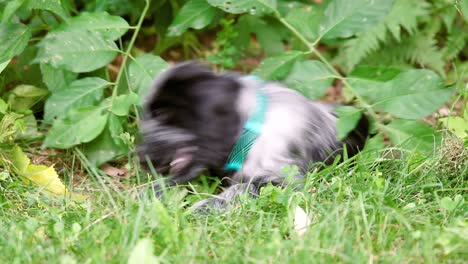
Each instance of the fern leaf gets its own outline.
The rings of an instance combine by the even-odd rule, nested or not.
[[[418,17],[428,15],[430,12],[430,4],[422,0],[397,0],[394,5],[391,12],[386,18],[384,22],[387,28],[392,34],[395,39],[399,42],[401,39],[401,28],[404,28],[411,36],[417,28],[417,22]]]
[[[443,52],[438,49],[436,40],[430,35],[417,34],[412,37],[408,40],[411,52],[405,57],[413,63],[417,63],[425,67],[428,67],[433,69],[443,76],[445,75],[444,68],[445,63],[443,59]]]
[[[349,72],[367,56],[371,53],[378,50],[383,43],[391,41],[385,38],[388,30],[399,43],[401,40],[401,28],[405,29],[411,36],[417,30],[417,21],[418,17],[429,14],[430,10],[429,11],[430,4],[422,0],[397,0],[388,16],[380,23],[366,32],[358,34],[356,38],[350,40],[345,43],[343,48],[340,53],[342,60],[340,64],[344,66],[344,71]]]
[[[351,71],[360,61],[373,51],[377,50],[380,46],[380,42],[383,42],[385,39],[386,33],[384,24],[379,24],[371,29],[371,30],[359,35],[355,38],[350,40],[345,43],[344,49],[341,55],[345,58],[342,64],[347,72]]]
[[[446,44],[443,50],[445,60],[451,60],[455,58],[465,47],[467,38],[468,35],[462,30],[458,28],[454,28],[449,36],[448,36]]]
[[[431,68],[443,76],[445,76],[444,69],[445,63],[443,59],[443,51],[438,48],[436,44],[436,41],[432,35],[421,33],[423,32],[419,32],[414,35],[406,38],[398,43],[397,40],[390,40],[384,47],[368,56],[365,61],[366,62],[372,65],[385,65],[400,68],[404,68],[411,64],[417,64],[423,67]]]

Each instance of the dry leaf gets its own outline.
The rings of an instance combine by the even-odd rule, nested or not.
[[[129,171],[125,168],[117,168],[112,166],[108,164],[106,164],[101,167],[101,170],[107,174],[107,175],[112,176],[125,176],[128,172]]]

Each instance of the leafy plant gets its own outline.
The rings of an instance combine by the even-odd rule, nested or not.
[[[80,147],[92,165],[100,165],[114,159],[127,156],[133,145],[133,136],[137,134],[139,109],[153,79],[170,66],[161,56],[143,52],[150,49],[168,59],[181,47],[185,54],[189,46],[197,50],[196,54],[205,54],[207,60],[225,68],[243,68],[267,80],[281,81],[312,99],[321,99],[331,86],[342,87],[342,101],[355,105],[337,109],[339,137],[344,138],[355,126],[361,115],[368,115],[374,123],[373,127],[396,145],[423,152],[430,152],[439,141],[440,135],[430,126],[417,120],[434,113],[457,92],[456,100],[466,100],[463,83],[467,81],[466,46],[467,1],[448,1],[359,0],[353,1],[340,0],[318,1],[257,0],[221,1],[212,0],[164,1],[145,1],[144,5],[130,1],[40,1],[14,0],[0,3],[0,39],[0,92],[4,99],[0,103],[3,130],[1,139],[15,145],[19,138],[14,135],[25,127],[32,127],[29,135],[44,148],[68,149]],[[459,135],[464,136],[462,116],[450,116],[440,121]],[[251,66],[239,62],[249,57],[262,58]],[[159,40],[155,47],[143,44],[148,36]],[[201,45],[200,39],[210,38],[211,45]]]

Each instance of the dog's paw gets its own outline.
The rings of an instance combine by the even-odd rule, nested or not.
[[[156,181],[150,184],[152,185],[148,187],[146,187],[138,193],[138,197],[140,200],[156,198],[160,200],[163,198],[165,191],[166,186],[161,182],[160,181]]]
[[[220,212],[225,211],[225,210],[230,208],[230,203],[225,199],[221,197],[215,197],[211,198],[208,198],[200,201],[191,206],[191,209],[193,213],[198,214],[205,214],[215,212]]]

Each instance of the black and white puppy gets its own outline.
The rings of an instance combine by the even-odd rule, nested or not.
[[[221,209],[240,194],[247,192],[254,196],[259,193],[259,189],[269,183],[282,186],[285,176],[279,172],[285,165],[297,165],[302,173],[295,178],[299,181],[304,178],[304,173],[318,163],[331,162],[346,147],[347,155],[352,156],[362,149],[368,134],[368,120],[363,116],[355,129],[342,141],[337,140],[336,125],[337,117],[334,112],[334,106],[310,101],[294,90],[287,88],[276,82],[265,82],[256,78],[248,78],[233,74],[218,75],[198,63],[190,62],[177,65],[164,73],[156,80],[146,100],[141,126],[143,141],[138,150],[142,163],[151,163],[158,173],[169,176],[168,184],[180,184],[193,180],[203,171],[207,171],[222,178],[229,186],[218,196],[199,202],[194,206],[204,209]],[[261,111],[261,132],[251,138],[241,166],[235,169],[226,169],[226,165],[239,138],[245,133],[247,120]],[[258,98],[260,93],[266,99],[266,105],[260,105]]]

